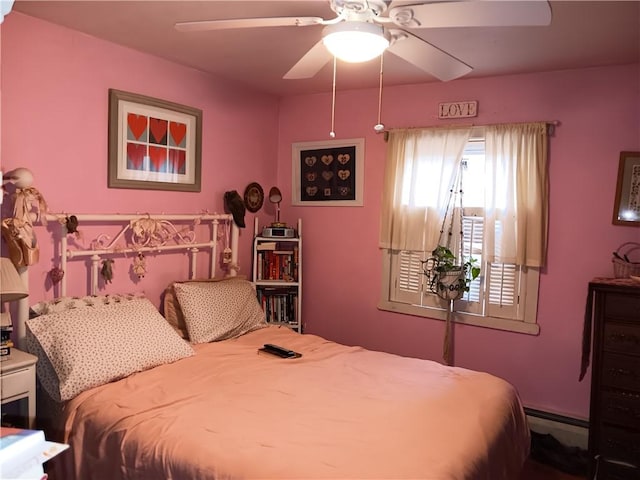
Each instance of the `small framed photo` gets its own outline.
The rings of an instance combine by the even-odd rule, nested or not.
[[[292,205],[321,206],[363,206],[364,172],[364,138],[352,139],[294,143],[292,147]]]
[[[201,188],[201,156],[202,110],[162,100],[117,90],[109,89],[109,123],[108,188],[121,188],[200,192]]]
[[[640,152],[627,152],[620,153],[617,184],[613,216],[613,224],[617,225],[640,226]]]

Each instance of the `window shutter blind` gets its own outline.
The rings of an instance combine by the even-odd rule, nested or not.
[[[486,303],[486,314],[492,316],[500,318],[520,319],[518,306],[519,302],[520,274],[520,268],[516,264],[495,262],[487,265],[488,275],[486,284],[488,292]],[[500,239],[502,235],[502,222],[496,221],[495,228],[496,245],[501,245]],[[496,252],[497,257],[502,254],[498,246]]]
[[[477,266],[481,267],[481,274],[482,276],[483,249],[484,233],[484,219],[480,216],[465,216],[462,223],[463,239],[463,256],[466,262],[473,258],[476,262]],[[482,297],[482,287],[481,276],[471,282],[469,292],[466,292],[462,299],[473,302],[479,302]]]
[[[423,288],[423,282],[424,276],[421,262],[425,256],[422,252],[408,251],[394,251],[392,254],[393,260],[392,271],[394,275],[391,291],[393,301],[411,304],[421,304],[421,296]]]
[[[480,276],[479,276],[469,284],[469,291],[464,293],[462,298],[456,304],[456,310],[472,313],[482,314],[483,283],[482,280],[484,274],[483,259],[482,255],[484,238],[484,220],[481,215],[482,209],[465,209],[465,213],[470,213],[470,215],[464,215],[462,221],[462,252],[464,261],[469,261],[472,257],[476,262],[475,264],[481,268]]]
[[[487,297],[486,314],[493,317],[519,319],[518,312],[520,272],[520,268],[514,264],[492,263],[487,265],[488,270],[487,285],[488,293]]]

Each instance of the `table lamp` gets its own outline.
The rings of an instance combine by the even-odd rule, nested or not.
[[[276,204],[276,213],[275,222],[272,222],[271,227],[285,227],[287,223],[280,222],[280,203],[282,199],[282,195],[279,189],[275,186],[270,188],[269,195],[269,202]]]
[[[5,257],[0,257],[0,302],[4,308],[5,303],[19,300],[28,296],[28,291],[23,281],[11,260]],[[12,323],[10,313],[8,310],[5,312],[0,313],[0,326],[3,328],[11,327]]]

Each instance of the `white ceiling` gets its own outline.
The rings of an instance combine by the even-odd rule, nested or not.
[[[254,17],[301,16],[336,17],[326,0],[249,1],[241,0],[222,1],[152,0],[130,1],[50,1],[16,0],[14,10],[120,44],[239,82],[268,93],[282,96],[330,91],[332,79],[331,62],[312,79],[283,80],[282,76],[320,39],[323,26],[262,28],[186,33],[174,30],[174,22],[183,21]],[[466,78],[633,63],[640,62],[640,1],[551,1],[552,23],[549,27],[441,28],[416,30],[412,32],[468,64],[474,69]],[[338,63],[337,86],[339,90],[378,86],[380,64],[375,60],[362,64]],[[390,85],[439,81],[394,55],[386,55],[384,61],[384,85]],[[402,3],[423,3],[417,0]]]

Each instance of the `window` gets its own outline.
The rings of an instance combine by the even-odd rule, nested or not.
[[[492,137],[485,139],[484,131],[478,136],[469,129],[452,141],[448,138],[443,142],[421,139],[411,133],[397,140],[397,145],[390,145],[381,234],[381,246],[383,250],[383,271],[381,309],[433,318],[445,319],[448,303],[432,293],[423,267],[433,249],[444,241],[439,237],[443,226],[445,197],[450,188],[453,169],[445,166],[460,164],[462,173],[462,209],[457,204],[453,211],[454,223],[450,247],[454,253],[462,251],[463,259],[473,257],[481,268],[481,275],[474,280],[462,298],[454,302],[455,321],[499,329],[537,334],[536,316],[540,262],[530,261],[531,253],[513,254],[518,249],[512,243],[522,243],[519,227],[512,222],[512,217],[533,217],[530,222],[541,222],[546,246],[546,177],[528,180],[541,182],[540,201],[522,206],[517,191],[522,172],[518,157],[523,154],[520,149],[506,149]],[[451,144],[458,142],[461,152],[452,155]],[[546,149],[542,149],[542,155],[546,171]],[[536,215],[522,213],[523,209],[538,213]],[[526,140],[518,139],[515,144],[524,142],[526,151]],[[439,179],[440,185],[434,185],[434,178]],[[499,162],[494,161],[496,156],[503,157]],[[546,126],[542,140],[546,142]],[[496,154],[495,144],[501,145]],[[513,164],[504,168],[504,162]],[[516,179],[510,174],[521,175]]]

